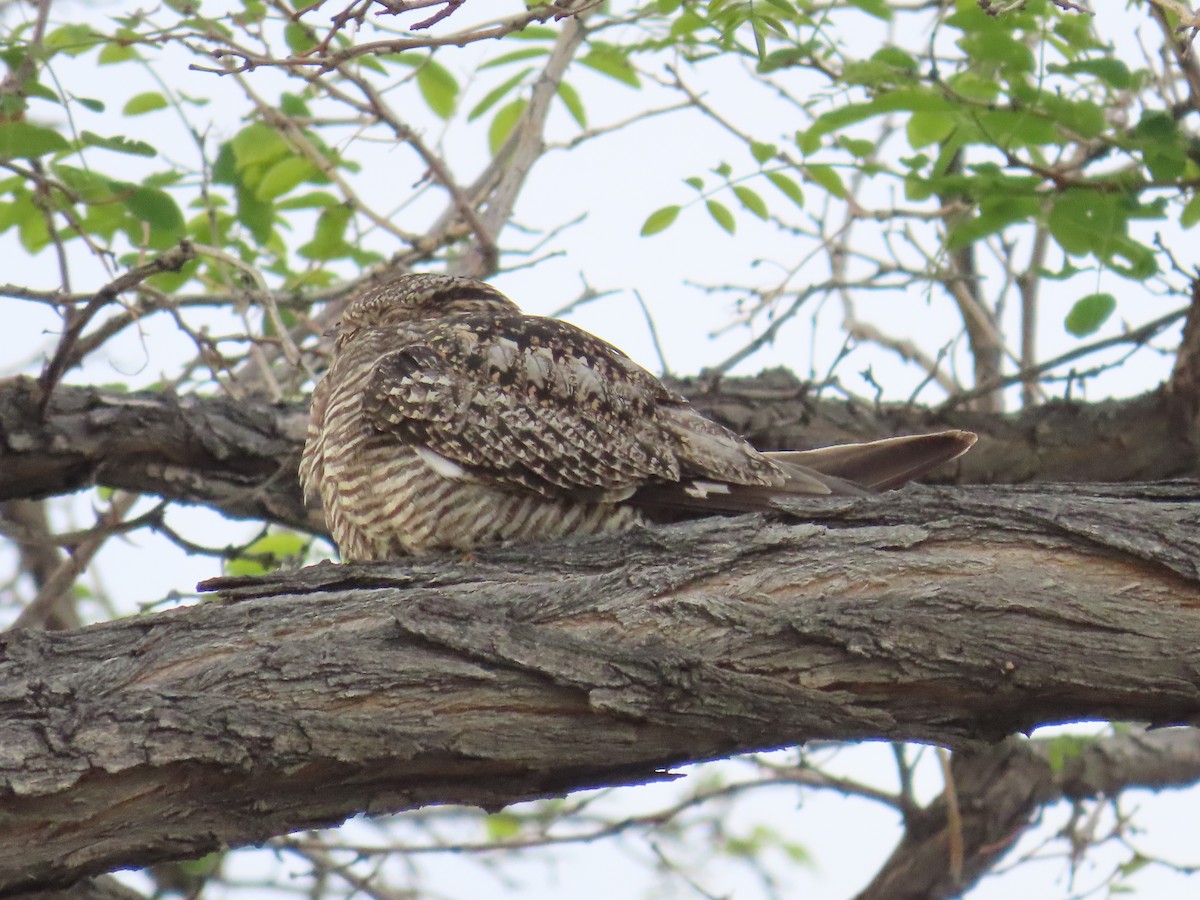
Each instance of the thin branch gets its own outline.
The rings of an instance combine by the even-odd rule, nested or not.
[[[944,782],[943,796],[946,812],[949,857],[948,862],[948,871],[952,884],[962,885],[964,868],[964,842],[962,814],[949,752],[944,747],[936,747],[936,751]]]
[[[950,397],[938,409],[950,410],[968,401],[992,391],[1038,377],[1076,359],[1084,357],[1110,347],[1126,344],[1143,345],[1179,320],[1185,318],[1191,306],[1183,307],[1127,332],[1079,347],[1039,364],[1031,369],[1021,371],[977,386],[973,389]]]
[[[38,628],[55,613],[56,607],[62,602],[64,595],[90,562],[106,540],[120,527],[122,520],[139,498],[136,494],[120,492],[113,495],[108,508],[98,519],[94,527],[95,535],[80,542],[52,574],[35,597],[18,616],[11,628]]]
[[[99,311],[122,293],[136,286],[152,275],[170,271],[176,271],[195,256],[195,249],[188,241],[183,242],[147,262],[123,273],[100,289],[83,309],[68,316],[68,326],[57,346],[54,354],[45,366],[39,380],[39,387],[41,392],[40,409],[44,415],[55,387],[67,368],[74,346],[88,323]]]
[[[359,57],[397,53],[408,50],[450,46],[462,47],[482,41],[498,39],[536,23],[573,18],[599,6],[599,0],[592,0],[580,6],[568,9],[552,4],[538,4],[521,13],[497,20],[491,25],[467,30],[440,37],[398,38],[354,44],[338,52],[279,58],[254,53],[229,42],[223,47],[209,51],[208,55],[222,64],[219,68],[191,65],[188,69],[222,75],[240,73],[263,67],[293,69],[314,68],[324,72],[334,70],[344,63]]]

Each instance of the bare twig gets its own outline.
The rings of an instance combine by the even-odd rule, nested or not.
[[[101,546],[114,533],[113,529],[119,525],[140,495],[126,492],[118,492],[113,495],[107,511],[101,514],[96,524],[96,535],[78,544],[69,557],[63,560],[41,588],[36,596],[14,621],[12,628],[39,628],[53,614],[69,588],[85,569]]]
[[[944,793],[946,813],[947,842],[949,854],[949,871],[952,882],[957,885],[962,885],[964,866],[964,850],[963,821],[949,751],[942,747],[937,747],[936,752],[944,780]]]
[[[1187,315],[1190,306],[1183,307],[1125,333],[1084,345],[1033,367],[977,386],[973,389],[951,397],[939,407],[944,412],[988,392],[1019,383],[1030,378],[1037,378],[1052,370],[1072,361],[1110,347],[1125,344],[1142,345]]]
[[[54,355],[47,363],[39,379],[41,394],[40,407],[43,416],[54,388],[66,370],[74,347],[87,324],[100,310],[122,293],[136,286],[152,275],[170,271],[176,271],[196,255],[194,247],[186,240],[153,259],[122,274],[100,289],[83,309],[68,316],[68,325],[56,348]]]

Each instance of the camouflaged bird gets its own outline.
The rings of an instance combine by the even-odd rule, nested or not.
[[[952,431],[800,452],[760,453],[742,438],[710,420],[611,345],[567,322],[522,314],[514,303],[488,284],[458,276],[408,273],[368,288],[348,306],[340,323],[329,369],[316,388],[299,476],[306,496],[318,495],[343,560],[375,560],[449,549],[464,550],[499,541],[529,541],[620,530],[644,522],[765,509],[786,495],[859,494],[892,488],[966,451],[975,440],[970,432]]]

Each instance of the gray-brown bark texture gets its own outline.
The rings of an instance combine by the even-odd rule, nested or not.
[[[148,392],[127,393],[62,385],[55,388],[43,420],[37,383],[30,378],[0,380],[0,500],[51,496],[98,484],[211,506],[227,515],[320,530],[319,518],[303,508],[295,476],[308,413],[305,406]],[[1131,400],[1082,405],[1053,403],[1012,416],[957,412],[941,415],[910,406],[879,409],[809,397],[806,386],[781,369],[753,378],[673,382],[701,411],[746,436],[761,450],[793,449],[949,428],[977,431],[982,437],[973,451],[939,473],[941,480],[965,483],[1016,483],[1029,481],[1120,482],[1200,475],[1193,415],[1174,394],[1164,390]]]
[[[818,739],[898,739],[930,741],[972,751],[1045,723],[1111,718],[1165,725],[1200,722],[1200,487],[1173,484],[1114,488],[914,488],[879,498],[815,503],[803,514],[820,525],[747,517],[636,531],[615,537],[391,564],[317,567],[260,579],[226,579],[221,601],[64,632],[14,631],[0,641],[0,892],[67,884],[86,875],[263,840],[269,835],[336,822],[358,811],[382,813],[436,802],[490,807],[584,787],[658,779],[679,763]]]

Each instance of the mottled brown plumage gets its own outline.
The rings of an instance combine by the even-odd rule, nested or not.
[[[319,495],[334,540],[346,560],[370,560],[448,549],[463,550],[498,541],[540,539],[617,530],[652,519],[769,508],[773,500],[789,494],[866,493],[895,486],[968,449],[975,437],[965,432],[951,432],[795,453],[765,454],[696,411],[688,402],[610,345],[566,322],[526,315],[490,285],[455,276],[410,273],[369,288],[348,307],[339,328],[330,368],[315,390],[300,476],[306,496]]]

